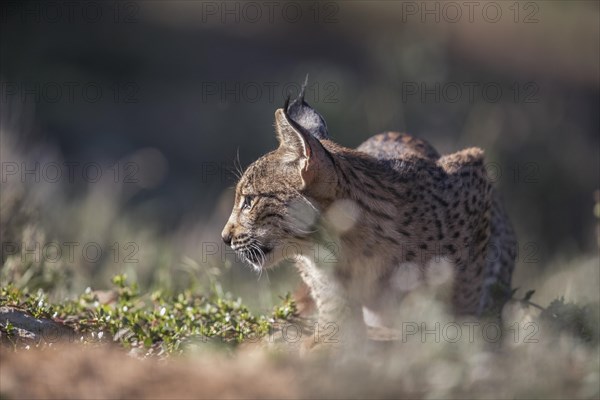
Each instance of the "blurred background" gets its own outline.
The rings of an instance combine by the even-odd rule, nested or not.
[[[404,131],[429,141],[444,154],[477,145],[485,150],[490,174],[501,192],[519,236],[519,257],[513,285],[526,289],[551,288],[574,300],[598,301],[597,296],[581,287],[598,288],[599,204],[599,2],[587,1],[488,2],[399,2],[377,1],[323,2],[255,2],[147,1],[57,3],[8,1],[0,5],[1,186],[2,282],[52,289],[61,296],[89,287],[105,288],[114,272],[127,272],[145,289],[161,286],[171,290],[217,284],[254,307],[264,308],[295,286],[296,272],[286,265],[259,276],[240,263],[221,245],[220,233],[231,209],[236,165],[245,166],[277,145],[273,130],[273,115],[289,94],[294,96],[308,73],[307,101],[325,117],[333,139],[351,148],[384,129]]]

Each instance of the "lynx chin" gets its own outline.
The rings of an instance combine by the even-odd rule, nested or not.
[[[271,267],[285,259],[294,261],[316,304],[319,323],[335,322],[341,326],[363,327],[363,308],[380,316],[393,315],[394,309],[405,293],[433,273],[443,260],[449,265],[452,285],[449,307],[457,314],[478,315],[500,309],[510,296],[510,284],[516,256],[516,240],[510,222],[486,174],[483,150],[472,147],[443,157],[427,142],[402,133],[386,132],[371,137],[354,150],[341,146],[331,140],[324,118],[306,103],[302,92],[299,97],[275,112],[275,130],[280,146],[258,159],[248,167],[237,184],[233,211],[222,233],[223,241],[258,270]]]

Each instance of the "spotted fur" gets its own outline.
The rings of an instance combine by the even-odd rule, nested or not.
[[[224,241],[259,270],[273,266],[285,259],[294,261],[316,304],[319,322],[334,322],[357,329],[363,307],[390,312],[405,293],[402,278],[408,271],[420,281],[435,262],[448,261],[454,272],[451,306],[456,313],[478,315],[501,306],[508,297],[516,244],[511,226],[485,171],[483,150],[470,148],[443,157],[428,143],[405,134],[388,132],[372,137],[355,150],[343,147],[330,140],[326,129],[303,129],[302,118],[291,117],[287,107],[275,112],[275,124],[280,148],[261,157],[247,168],[237,185],[233,211],[222,233]]]

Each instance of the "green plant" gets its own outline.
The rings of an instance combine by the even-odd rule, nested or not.
[[[161,355],[182,352],[187,343],[219,340],[226,345],[233,346],[247,340],[266,335],[275,323],[290,319],[295,315],[296,309],[291,296],[287,295],[271,314],[257,316],[251,313],[240,299],[233,299],[227,294],[223,296],[211,291],[208,295],[196,294],[188,290],[170,297],[159,291],[144,295],[140,293],[136,283],[128,283],[126,275],[120,274],[113,277],[114,291],[108,296],[101,292],[95,292],[88,288],[85,292],[76,298],[51,305],[47,300],[47,294],[41,289],[32,294],[11,284],[0,289],[0,306],[10,306],[24,309],[34,317],[51,319],[72,329],[75,336],[71,339],[87,344],[114,341],[126,348],[135,349],[147,355]],[[11,335],[12,328],[7,325],[3,327],[7,335]],[[111,300],[104,302],[99,301],[103,294]]]

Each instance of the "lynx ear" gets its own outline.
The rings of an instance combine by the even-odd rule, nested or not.
[[[320,169],[322,171],[330,167],[330,156],[326,150],[319,141],[290,118],[288,116],[282,108],[275,111],[275,125],[277,134],[280,144],[279,150],[282,154],[286,163],[297,162],[304,184],[307,185],[314,181]]]
[[[287,161],[294,161],[303,158],[310,158],[312,154],[309,142],[311,136],[295,123],[288,117],[283,109],[277,109],[275,113],[275,126],[277,135],[280,145],[280,150],[284,151],[286,154]]]
[[[305,102],[304,97],[308,79],[308,75],[307,75],[298,97],[290,103],[288,98],[285,104],[284,109],[291,120],[292,120],[306,131],[319,140],[330,138],[327,128],[327,126],[322,116],[307,103]]]

